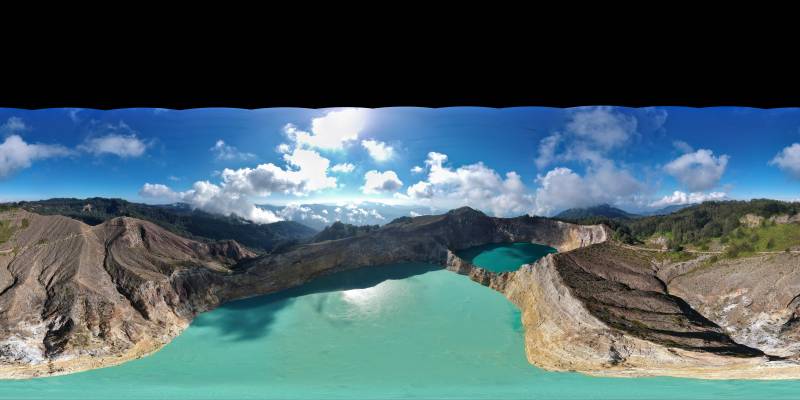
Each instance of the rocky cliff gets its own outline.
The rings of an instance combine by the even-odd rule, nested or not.
[[[43,216],[23,211],[2,213],[2,219],[17,229],[11,239],[0,245],[0,375],[7,377],[23,377],[67,372],[116,363],[151,352],[169,341],[186,327],[194,315],[195,308],[187,304],[174,284],[176,276],[188,270],[203,270],[221,274],[227,273],[229,266],[253,254],[233,242],[200,243],[174,235],[148,222],[127,218],[116,218],[94,227],[62,216]]]
[[[663,375],[698,378],[747,379],[795,378],[800,376],[798,357],[798,299],[790,294],[800,292],[800,270],[793,254],[780,255],[782,262],[752,259],[717,265],[701,263],[663,263],[656,259],[653,252],[637,250],[611,242],[602,242],[561,254],[553,254],[513,272],[495,273],[473,266],[451,253],[448,268],[503,293],[520,308],[525,332],[526,353],[531,363],[549,370],[572,371],[609,376],[648,376]],[[778,269],[765,274],[758,264],[775,265]],[[723,270],[738,267],[748,273]],[[754,303],[746,294],[760,298]],[[671,277],[669,283],[661,279],[665,275]]]
[[[662,375],[720,378],[783,378],[800,376],[796,344],[800,282],[797,264],[790,254],[756,262],[755,266],[783,266],[768,269],[736,264],[674,263],[657,260],[656,253],[638,250],[612,242],[607,227],[575,225],[538,217],[493,218],[466,207],[441,215],[399,219],[367,234],[295,246],[269,255],[257,256],[232,241],[201,243],[177,236],[145,221],[119,217],[93,227],[67,218],[14,211],[0,215],[15,231],[0,249],[0,377],[22,377],[69,372],[117,363],[152,352],[183,330],[195,315],[227,301],[269,293],[300,285],[322,275],[355,268],[402,262],[425,262],[437,264],[505,294],[522,311],[527,355],[531,363],[544,368],[617,376]],[[513,272],[493,273],[460,259],[455,253],[468,247],[500,242],[535,242],[555,247],[560,251]]]

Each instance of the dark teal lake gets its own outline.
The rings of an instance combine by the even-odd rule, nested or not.
[[[264,296],[231,303],[199,316],[185,332],[156,354],[118,366],[58,377],[0,382],[0,398],[19,399],[239,399],[260,398],[283,399],[330,399],[337,398],[384,399],[420,398],[425,399],[700,399],[797,398],[800,391],[799,381],[712,381],[666,378],[595,378],[573,373],[546,372],[531,365],[526,360],[519,311],[500,294],[462,276],[430,265],[406,264],[367,268],[324,277],[302,287],[274,295]]]
[[[498,272],[513,271],[525,264],[531,263],[548,254],[558,252],[555,248],[539,244],[531,243],[521,243],[489,244],[470,248],[457,252],[457,255],[463,259],[475,265],[491,271]]]

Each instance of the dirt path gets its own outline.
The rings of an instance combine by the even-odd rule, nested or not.
[[[641,250],[655,252],[668,252],[671,250],[665,249],[659,249],[649,248],[638,246],[634,246],[626,244],[620,244],[620,246],[630,249],[637,250]],[[723,251],[712,251],[690,250],[681,250],[684,252],[695,254],[723,254]],[[780,254],[787,253],[786,251],[764,251],[760,252],[755,252],[754,254],[766,255],[769,254]],[[789,253],[794,254],[800,254],[800,250],[792,250],[787,252]]]

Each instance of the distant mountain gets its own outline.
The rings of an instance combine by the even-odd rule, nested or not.
[[[312,238],[311,242],[319,242],[329,240],[333,240],[362,235],[378,230],[381,226],[377,225],[372,225],[356,226],[351,224],[347,224],[337,221],[323,230]]]
[[[629,213],[625,211],[607,204],[600,205],[584,208],[573,208],[563,211],[555,216],[555,218],[570,220],[578,220],[593,217],[601,217],[625,219],[632,219],[640,217],[639,215]]]
[[[213,214],[194,209],[185,204],[161,205],[150,205],[130,202],[120,199],[96,198],[83,199],[67,198],[56,198],[42,201],[19,202],[15,205],[28,211],[44,215],[62,215],[82,221],[90,225],[97,225],[113,218],[123,216],[132,217],[152,222],[176,234],[193,239],[220,240],[232,239],[254,250],[269,252],[278,246],[307,239],[314,235],[317,231],[307,226],[293,221],[284,221],[268,224],[256,224],[238,217]]]
[[[643,212],[640,214],[647,216],[667,215],[681,210],[692,206],[697,204],[682,204],[680,205],[673,205],[662,208],[654,211]]]
[[[282,206],[265,204],[258,207],[274,212],[283,219],[297,222],[318,230],[322,230],[337,221],[344,223],[358,226],[369,225],[384,225],[397,218],[436,214],[443,211],[428,207],[396,205],[374,202],[344,202],[339,204],[293,204]]]

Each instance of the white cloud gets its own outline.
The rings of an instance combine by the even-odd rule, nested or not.
[[[540,142],[538,152],[539,150],[538,156],[535,161],[536,165],[540,169],[544,168],[555,160],[557,146],[561,138],[561,135],[557,133],[544,138]]]
[[[144,154],[147,145],[134,134],[128,135],[110,134],[105,136],[87,139],[78,149],[97,155],[106,154],[112,154],[123,158],[132,157],[138,157]]]
[[[311,220],[320,222],[326,224],[331,223],[330,219],[322,215],[314,213],[314,211],[310,208],[297,203],[289,203],[276,214],[285,220],[300,221]],[[321,210],[326,214],[327,214],[327,210]]]
[[[279,153],[289,153],[291,150],[291,146],[288,144],[286,143],[282,143],[276,146],[276,151]]]
[[[140,139],[135,131],[122,120],[117,125],[108,123],[97,126],[98,121],[91,121],[96,131],[94,135],[87,138],[84,143],[78,146],[79,150],[93,154],[97,156],[104,154],[110,154],[125,158],[142,156],[150,144]]]
[[[487,211],[499,216],[519,215],[530,212],[533,206],[533,198],[521,180],[520,176],[514,172],[507,173],[504,179],[495,171],[480,162],[475,164],[467,165],[454,169],[443,164],[447,161],[447,155],[435,152],[430,152],[425,162],[430,169],[426,180],[417,182],[408,188],[405,195],[397,196],[439,208],[453,208],[461,206],[469,206]]]
[[[182,178],[173,175],[169,175],[171,176],[168,176],[168,179],[172,181],[180,181],[181,179]]]
[[[352,172],[355,168],[355,166],[351,163],[341,163],[334,165],[331,169],[331,171],[339,173],[348,173]]]
[[[416,212],[412,210],[413,211],[409,211],[409,215],[412,217],[418,217],[423,215],[423,214]]]
[[[429,199],[434,196],[433,185],[426,181],[420,181],[408,187],[407,192],[408,196],[417,199]]]
[[[315,151],[302,149],[296,149],[290,154],[284,154],[283,158],[289,165],[297,169],[287,173],[296,180],[304,182],[302,191],[294,191],[294,193],[304,195],[314,191],[336,187],[336,178],[327,175],[330,163],[330,161]]]
[[[693,147],[686,142],[681,140],[677,140],[673,141],[673,146],[682,153],[690,153],[694,152],[694,151]]]
[[[662,129],[667,120],[669,115],[667,111],[663,109],[654,107],[649,107],[640,109],[642,115],[646,117],[642,119],[643,125],[645,125],[643,128],[650,131],[658,131]]]
[[[8,118],[6,122],[0,125],[0,134],[10,134],[17,133],[31,129],[25,123],[22,118],[13,116]]]
[[[539,175],[536,180],[540,185],[536,192],[535,202],[536,206],[535,213],[539,215],[551,215],[555,212],[574,207],[586,207],[603,203],[616,204],[631,204],[639,202],[644,185],[633,177],[627,170],[616,168],[613,163],[609,162],[598,166],[588,168],[585,176],[581,176],[569,168],[561,167],[553,169],[543,176]]]
[[[157,198],[169,200],[176,200],[181,196],[175,192],[167,186],[162,184],[157,184],[145,183],[139,192],[139,196],[147,198]]]
[[[722,200],[728,198],[725,192],[712,192],[708,193],[698,192],[687,193],[680,191],[674,191],[672,195],[668,195],[650,204],[650,207],[659,208],[674,205],[679,205],[701,203],[705,201],[716,200]]]
[[[592,142],[603,149],[610,149],[623,144],[636,132],[637,124],[637,118],[616,112],[610,107],[590,107],[588,108],[579,108],[572,114],[571,119],[566,125],[566,129],[577,137],[583,139],[588,140]]]
[[[78,114],[78,113],[82,110],[78,108],[68,109],[68,115],[72,122],[75,123],[79,123],[81,120]]]
[[[443,164],[449,158],[446,154],[435,152],[429,152],[426,161],[425,159],[425,164],[430,168],[435,167],[441,169]]]
[[[257,156],[253,153],[241,152],[235,147],[227,144],[221,139],[216,142],[214,146],[209,149],[211,152],[215,153],[215,158],[220,161],[245,160],[253,159]]]
[[[697,192],[710,189],[717,185],[725,170],[729,159],[729,155],[721,155],[716,158],[711,150],[701,149],[695,152],[685,154],[667,164],[664,168],[666,172],[674,177],[691,192]]]
[[[361,143],[363,147],[367,150],[370,156],[375,160],[380,162],[389,160],[393,156],[394,152],[393,147],[387,145],[383,142],[372,140],[363,140]]]
[[[312,119],[312,123],[311,132],[302,131],[292,124],[287,124],[284,128],[286,135],[300,146],[314,147],[329,150],[341,150],[347,142],[357,140],[359,135],[365,127],[367,118],[367,109],[350,108],[336,111],[331,111],[321,117]]]
[[[329,160],[321,156],[315,151],[297,148],[291,153],[283,156],[288,168],[282,168],[271,163],[258,165],[254,168],[224,169],[220,174],[221,182],[217,184],[207,181],[199,181],[194,183],[191,189],[181,192],[175,192],[163,185],[145,184],[140,194],[152,196],[160,195],[164,198],[181,200],[195,207],[209,212],[227,215],[234,214],[258,223],[270,223],[283,219],[271,211],[256,207],[253,198],[269,196],[274,193],[279,193],[303,196],[319,190],[336,187],[336,178],[328,176]]]
[[[65,147],[60,145],[36,144],[31,144],[27,143],[18,135],[10,135],[0,145],[0,178],[4,178],[22,169],[30,167],[34,161],[44,159],[71,155],[73,152]]]
[[[207,181],[199,181],[194,183],[193,188],[178,194],[181,200],[188,203],[194,207],[213,213],[227,215],[234,214],[257,223],[270,223],[283,220],[273,212],[256,207],[252,200],[248,197],[246,193],[238,192],[236,187],[225,182],[219,185],[214,184]],[[264,188],[250,188],[254,190],[267,190]],[[269,186],[274,186],[265,182]]]
[[[423,168],[420,166],[415,166],[411,168],[410,172],[411,172],[414,174],[418,174],[424,172],[424,168]]]
[[[376,170],[370,170],[364,176],[365,185],[361,188],[364,194],[376,194],[396,191],[403,186],[403,182],[400,180],[395,172],[390,170],[384,172],[380,172]]]
[[[601,164],[609,162],[608,154],[612,151],[629,143],[637,133],[638,121],[636,117],[617,111],[611,107],[582,107],[575,109],[569,110],[569,119],[564,127],[563,132],[554,133],[540,140],[537,157],[535,163],[540,170],[557,162],[576,161],[592,164]],[[649,117],[645,120],[660,128],[666,119],[666,114],[655,110],[643,113]]]
[[[769,163],[771,165],[775,165],[795,179],[800,179],[800,143],[793,143],[793,144],[781,150]]]

